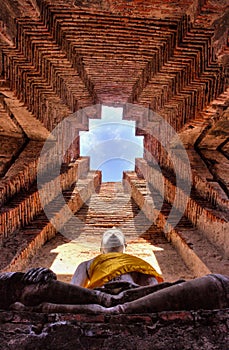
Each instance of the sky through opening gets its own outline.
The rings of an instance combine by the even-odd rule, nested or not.
[[[102,119],[89,119],[89,131],[80,131],[80,156],[90,156],[90,170],[102,170],[102,182],[118,182],[122,181],[123,171],[128,170],[134,170],[135,164],[135,158],[143,158],[143,136],[135,136],[135,121],[122,120],[123,109],[105,106],[102,106]]]

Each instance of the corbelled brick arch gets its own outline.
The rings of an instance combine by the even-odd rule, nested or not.
[[[197,1],[172,2],[144,1],[73,1],[33,0],[6,2],[1,4],[1,116],[3,123],[1,134],[2,153],[1,158],[1,203],[3,207],[1,225],[3,234],[7,237],[28,224],[33,225],[34,218],[39,214],[43,215],[35,182],[40,152],[49,132],[70,114],[97,103],[114,106],[124,106],[127,102],[154,110],[171,125],[180,136],[189,156],[193,178],[193,187],[185,215],[194,225],[224,252],[228,252],[226,240],[228,197],[228,174],[225,170],[228,166],[228,95],[227,91],[228,75],[227,21],[228,11],[227,2]],[[160,165],[167,188],[166,201],[172,205],[175,180],[172,163],[160,143],[150,134],[137,127],[137,134],[144,134],[144,146]],[[66,156],[61,176],[64,180],[64,190],[69,190],[74,183],[73,174],[80,178],[89,168],[88,159],[80,159],[78,138]],[[79,129],[88,130],[88,117],[100,118],[100,111],[95,109],[82,118]],[[137,116],[129,116],[124,107],[123,119],[135,119],[138,126],[142,123]],[[97,171],[92,179],[84,180],[89,188],[91,181],[99,184],[100,176]],[[137,161],[136,169],[149,161],[146,151],[144,160]],[[24,199],[16,200],[24,190],[29,191]],[[66,138],[72,138],[72,131],[68,130]],[[45,222],[41,230],[49,231]],[[203,226],[199,211],[205,218]],[[150,182],[150,174],[144,179]],[[54,200],[55,192],[48,200]],[[53,159],[47,161],[52,167]],[[16,204],[10,206],[11,198]],[[47,239],[44,233],[42,243]],[[76,211],[80,208],[73,205]]]
[[[52,262],[49,245],[71,243],[71,235],[77,233],[78,254],[85,260],[97,254],[98,239],[106,228],[121,225],[129,243],[129,252],[145,257],[147,248],[153,252],[167,281],[184,277],[188,279],[208,273],[228,273],[229,233],[228,214],[229,177],[229,76],[228,20],[229,13],[228,0],[169,0],[5,0],[0,2],[0,237],[1,254],[0,265],[1,271],[12,271],[25,269],[29,266],[29,259],[39,253],[41,246],[47,268]],[[78,219],[78,226],[67,222],[66,227],[69,239],[58,236],[57,229],[46,216],[41,203],[37,186],[37,169],[42,148],[50,133],[60,122],[73,113],[78,112],[77,134],[80,130],[88,130],[90,118],[101,118],[101,104],[123,107],[123,119],[136,120],[136,135],[144,135],[144,157],[136,160],[135,171],[123,173],[124,190],[121,183],[101,183],[101,172],[90,169],[89,158],[80,156],[79,139],[75,137],[75,130],[66,130],[61,142],[75,139],[65,156],[59,175],[53,178],[52,173],[56,166],[55,159],[47,154],[43,176],[45,186],[45,203],[51,203],[58,223],[60,210],[58,186],[61,182],[62,194],[70,209]],[[183,166],[180,161],[179,174],[174,174],[174,166],[166,151],[153,133],[154,124],[149,111],[153,111],[170,124],[179,136],[186,150],[191,167],[192,185],[190,194],[177,186],[177,175],[183,179]],[[180,222],[169,230],[165,230],[166,221],[172,209],[176,192],[188,203]],[[144,325],[145,340],[138,336],[138,341],[145,348],[155,340]],[[205,341],[200,334],[190,336],[193,344],[196,338],[216,345],[206,330]],[[186,313],[170,317],[187,322],[197,316]],[[132,113],[127,109],[129,105],[148,111],[143,118],[141,113]],[[225,345],[218,330],[211,333],[215,335],[220,349]],[[128,348],[120,334],[113,337],[124,347]],[[98,331],[96,341],[108,348]],[[217,327],[227,315],[222,309]],[[107,328],[102,317],[90,322],[100,322]],[[138,314],[138,319],[148,326],[149,318],[140,319]],[[113,322],[125,323],[127,333],[126,319],[118,319]],[[65,274],[62,279],[69,282],[70,275]],[[189,324],[187,334],[196,327]],[[172,344],[173,340],[169,335],[166,344]],[[156,180],[162,176],[164,187]],[[43,340],[39,340],[41,347],[45,348]],[[30,266],[37,266],[34,259]],[[162,208],[156,205],[162,200]],[[149,331],[158,327],[153,324]],[[85,338],[88,345],[92,341]],[[186,337],[184,332],[179,339]],[[113,327],[110,334],[115,335]]]

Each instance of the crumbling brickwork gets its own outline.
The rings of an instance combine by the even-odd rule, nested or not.
[[[115,225],[122,225],[126,231],[131,217],[130,233],[140,245],[141,239],[137,235],[140,231],[134,224],[138,210],[142,211],[152,225],[145,233],[145,241],[152,245],[162,244],[173,265],[177,253],[185,263],[184,274],[189,278],[211,272],[227,274],[229,247],[228,231],[229,161],[229,67],[228,28],[229,9],[227,0],[195,0],[166,1],[150,0],[100,0],[96,1],[76,0],[4,0],[0,4],[0,218],[1,270],[8,271],[25,269],[31,257],[36,254],[40,247],[57,234],[56,228],[45,215],[36,183],[42,148],[50,134],[59,123],[72,114],[77,113],[78,126],[74,129],[65,128],[62,143],[74,140],[64,156],[60,174],[52,179],[52,174],[58,164],[58,147],[55,156],[47,156],[44,163],[45,204],[56,203],[56,223],[59,219],[58,194],[57,188],[60,181],[65,200],[74,214],[83,220],[83,225],[76,229],[87,236],[91,241],[106,228]],[[27,340],[25,336],[16,336],[15,324],[28,333],[27,323],[34,322],[28,317],[24,323],[20,315],[4,314],[1,319],[12,331],[16,340],[10,343],[14,348],[19,338],[23,340],[23,347],[32,349],[32,339],[37,341],[42,348],[50,341],[50,334],[55,334],[61,342],[63,329],[81,334],[83,340],[75,339],[70,346],[108,349],[107,333],[112,343],[109,348],[117,347],[133,348],[133,337],[137,336],[136,348],[150,348],[152,341],[155,348],[185,348],[189,348],[226,349],[225,313],[206,316],[184,314],[193,321],[185,330],[176,321],[172,322],[173,315],[160,317],[153,324],[150,318],[139,316],[140,324],[136,319],[114,318],[105,321],[102,317],[76,326],[74,317],[66,324],[67,316],[34,316],[42,326],[34,326]],[[136,121],[136,134],[144,136],[144,157],[136,161],[135,172],[124,172],[124,189],[119,189],[118,197],[122,205],[119,212],[109,213],[107,202],[115,193],[111,184],[101,186],[99,195],[94,195],[101,183],[101,173],[90,169],[89,159],[80,157],[80,147],[79,132],[89,128],[89,118],[101,118],[101,104],[112,106],[123,106],[123,119]],[[150,110],[159,114],[178,134],[187,153],[191,169],[192,187],[188,194],[177,186],[177,177],[185,179],[182,158],[178,162],[179,174],[175,174],[173,161],[157,137],[161,131],[155,128]],[[188,205],[178,225],[165,229],[166,221],[173,206],[177,190]],[[128,110],[127,103],[145,108],[147,112],[143,115]],[[126,339],[122,339],[113,325],[118,320],[127,334]],[[166,317],[170,317],[169,333],[162,344],[162,339],[165,335],[163,323]],[[162,197],[162,207],[158,208],[153,204]],[[146,336],[145,340],[136,330],[138,326]],[[163,179],[164,189],[157,180],[157,175]],[[172,274],[168,268],[164,274],[172,279]],[[8,336],[3,328],[2,335],[5,342]],[[196,328],[197,323],[203,331],[204,337]],[[102,326],[102,332],[97,326],[98,319]],[[205,323],[210,319],[212,323],[208,328]],[[169,139],[168,133],[164,132],[164,137]],[[181,343],[174,345],[175,338]],[[181,200],[176,209],[180,210]],[[188,342],[181,342],[186,337]],[[159,166],[156,172],[155,163]]]
[[[111,348],[137,350],[141,348],[148,350],[153,348],[159,350],[168,348],[184,350],[193,349],[195,350],[202,349],[226,350],[228,343],[228,327],[227,325],[228,313],[220,311],[212,312],[203,312],[171,312],[155,314],[137,315],[123,315],[107,316],[99,315],[95,316],[91,315],[75,315],[51,314],[53,315],[41,314],[33,315],[25,313],[22,314],[5,312],[1,314],[1,320],[8,329],[7,333],[4,328],[0,328],[0,336],[2,340],[2,346],[10,350],[14,348],[19,345],[21,350],[28,349],[48,348],[49,349],[63,349],[66,347],[69,349],[101,349],[105,350]]]

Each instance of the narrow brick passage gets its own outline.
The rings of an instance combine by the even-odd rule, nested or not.
[[[183,278],[187,279],[195,277],[192,272],[188,269],[175,249],[166,239],[162,231],[152,224],[140,210],[136,203],[130,197],[129,193],[124,192],[123,187],[121,183],[102,183],[98,193],[94,193],[91,197],[75,215],[79,220],[79,226],[66,224],[65,231],[65,236],[60,234],[45,244],[31,260],[27,267],[45,266],[50,268],[57,273],[58,279],[69,282],[76,267],[81,261],[90,259],[96,256],[99,252],[101,236],[106,229],[113,226],[122,227],[125,234],[128,246],[126,252],[141,257],[153,265],[158,271],[162,272],[164,279],[168,281],[173,281],[177,279]]]

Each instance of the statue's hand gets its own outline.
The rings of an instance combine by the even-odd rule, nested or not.
[[[55,273],[54,272],[47,268],[43,268],[39,267],[41,268],[32,268],[27,271],[24,275],[22,279],[24,282],[29,283],[46,283],[52,280],[56,280],[57,278]]]

